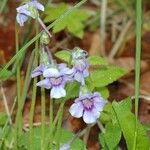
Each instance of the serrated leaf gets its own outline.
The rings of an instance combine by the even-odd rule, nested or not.
[[[118,124],[113,124],[109,122],[105,127],[105,133],[102,133],[101,135],[101,139],[103,139],[103,144],[102,144],[105,149],[106,149],[106,146],[108,150],[115,150],[117,147],[121,138],[121,132],[120,128]]]
[[[92,65],[108,65],[108,62],[103,58],[99,56],[89,56],[88,59],[89,64]]]
[[[130,111],[130,107],[128,103],[130,102],[131,104],[131,99],[129,98],[126,99],[122,101],[124,102],[116,103],[118,102],[113,102],[112,104],[114,112],[115,112],[116,116],[117,119],[119,124],[122,131],[127,144],[128,150],[132,150],[134,146],[135,128],[135,115]],[[138,122],[137,129],[137,141],[135,147],[136,150],[148,150],[150,148],[149,141],[147,134],[145,129],[140,122]],[[126,101],[128,102],[125,102]]]
[[[79,9],[76,9],[67,16],[65,17],[64,18],[61,22],[57,23],[53,28],[53,32],[56,33],[61,31],[65,29],[66,29],[75,36],[79,38],[82,38],[83,36],[84,31],[83,33],[83,31],[85,24],[84,22],[87,20],[89,15],[83,10]],[[43,20],[46,22],[51,22],[55,20],[62,14],[69,9],[69,5],[65,4],[66,3],[63,3],[59,4],[53,7],[47,7],[45,13],[46,14],[46,18]]]
[[[92,84],[96,87],[102,87],[106,86],[111,83],[112,83],[117,80],[121,77],[127,73],[127,70],[123,68],[119,67],[111,66],[105,66],[107,67],[102,67],[97,69],[93,71],[92,71],[90,75]]]
[[[71,52],[70,52],[66,50],[62,50],[57,52],[56,51],[55,56],[61,60],[66,62],[69,63],[71,56]]]
[[[67,94],[65,98],[64,99],[66,100],[74,98],[79,96],[80,84],[78,82],[74,81],[75,82],[71,82],[66,85],[66,92]]]

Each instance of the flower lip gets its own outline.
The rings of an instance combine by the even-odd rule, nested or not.
[[[92,110],[94,106],[93,102],[89,99],[88,98],[83,100],[82,99],[82,103],[84,107],[84,109],[91,111]]]
[[[58,77],[52,77],[51,76],[50,81],[53,86],[58,86],[62,84],[63,78],[62,76]]]

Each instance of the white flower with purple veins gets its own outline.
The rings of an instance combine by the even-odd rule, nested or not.
[[[18,7],[17,9],[16,7],[17,13],[16,19],[17,21],[20,25],[20,26],[24,26],[24,24],[27,20],[29,16],[35,19],[38,14],[38,10],[44,11],[44,6],[36,0],[31,0],[33,1],[27,2],[27,3],[23,5]]]
[[[87,93],[82,95],[74,101],[76,102],[72,104],[69,110],[69,111],[71,114],[73,116],[77,118],[83,117],[84,122],[88,124],[95,123],[96,121],[100,116],[100,112],[104,110],[103,109],[104,106],[107,102],[108,101],[104,100],[98,92],[93,92],[95,93]]]
[[[58,68],[56,68],[52,67],[44,70],[43,75],[45,78],[45,79],[37,83],[37,87],[38,86],[48,89],[52,89],[51,90],[50,94],[51,98],[57,98],[55,99],[59,98],[67,96],[66,95],[65,85],[67,82],[72,80],[71,76],[72,72],[66,65],[67,64],[60,64],[59,63]]]
[[[84,78],[88,76],[89,76],[89,70],[88,72],[89,66],[89,65],[87,61],[85,60],[87,59],[78,59],[80,60],[76,60],[74,61],[74,65],[72,70],[73,70],[74,79],[79,82],[83,85],[85,85],[85,81]]]

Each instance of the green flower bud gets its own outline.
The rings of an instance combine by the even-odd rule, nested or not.
[[[47,45],[50,41],[49,36],[46,32],[42,32],[42,34],[40,40],[41,44],[46,44]]]

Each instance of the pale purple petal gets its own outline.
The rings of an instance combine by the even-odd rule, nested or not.
[[[36,0],[33,1],[29,3],[32,3],[29,5],[32,5],[39,10],[44,11],[44,6]]]
[[[77,102],[77,103],[72,104],[69,110],[69,111],[71,114],[73,116],[77,118],[78,118],[82,117],[84,108],[81,102]]]
[[[70,147],[71,149],[71,145],[72,144],[68,143],[66,144],[65,144],[58,149],[61,150],[71,150]]]
[[[57,70],[59,69],[53,68],[47,68],[49,69],[45,69],[43,73],[43,76],[46,77],[59,77],[60,75],[59,71]]]
[[[49,80],[50,79],[45,79],[37,83],[37,86],[44,87],[42,88],[50,89],[51,88],[51,84]]]
[[[45,65],[41,65],[37,67],[32,71],[31,77],[33,78],[43,74],[44,71],[47,67]]]
[[[85,82],[84,79],[83,74],[79,72],[77,72],[77,74],[76,72],[74,76],[75,80],[76,80],[82,84],[83,86]]]
[[[24,26],[24,24],[27,20],[28,18],[29,17],[23,14],[19,14],[19,12],[16,17],[16,19],[20,26]]]
[[[89,76],[89,72],[88,69],[85,69],[83,72],[84,77],[85,77]]]
[[[16,8],[17,12],[23,14],[28,15],[26,16],[31,16],[30,10],[29,12],[28,9],[29,5],[27,4],[20,6]]]
[[[90,124],[96,122],[97,119],[98,118],[94,115],[95,114],[90,111],[85,110],[83,115],[83,119],[85,123]]]
[[[51,91],[50,95],[51,93],[51,98],[57,98],[55,99],[59,98],[64,97],[66,96],[66,92],[64,88],[60,86],[56,87],[52,87]]]

